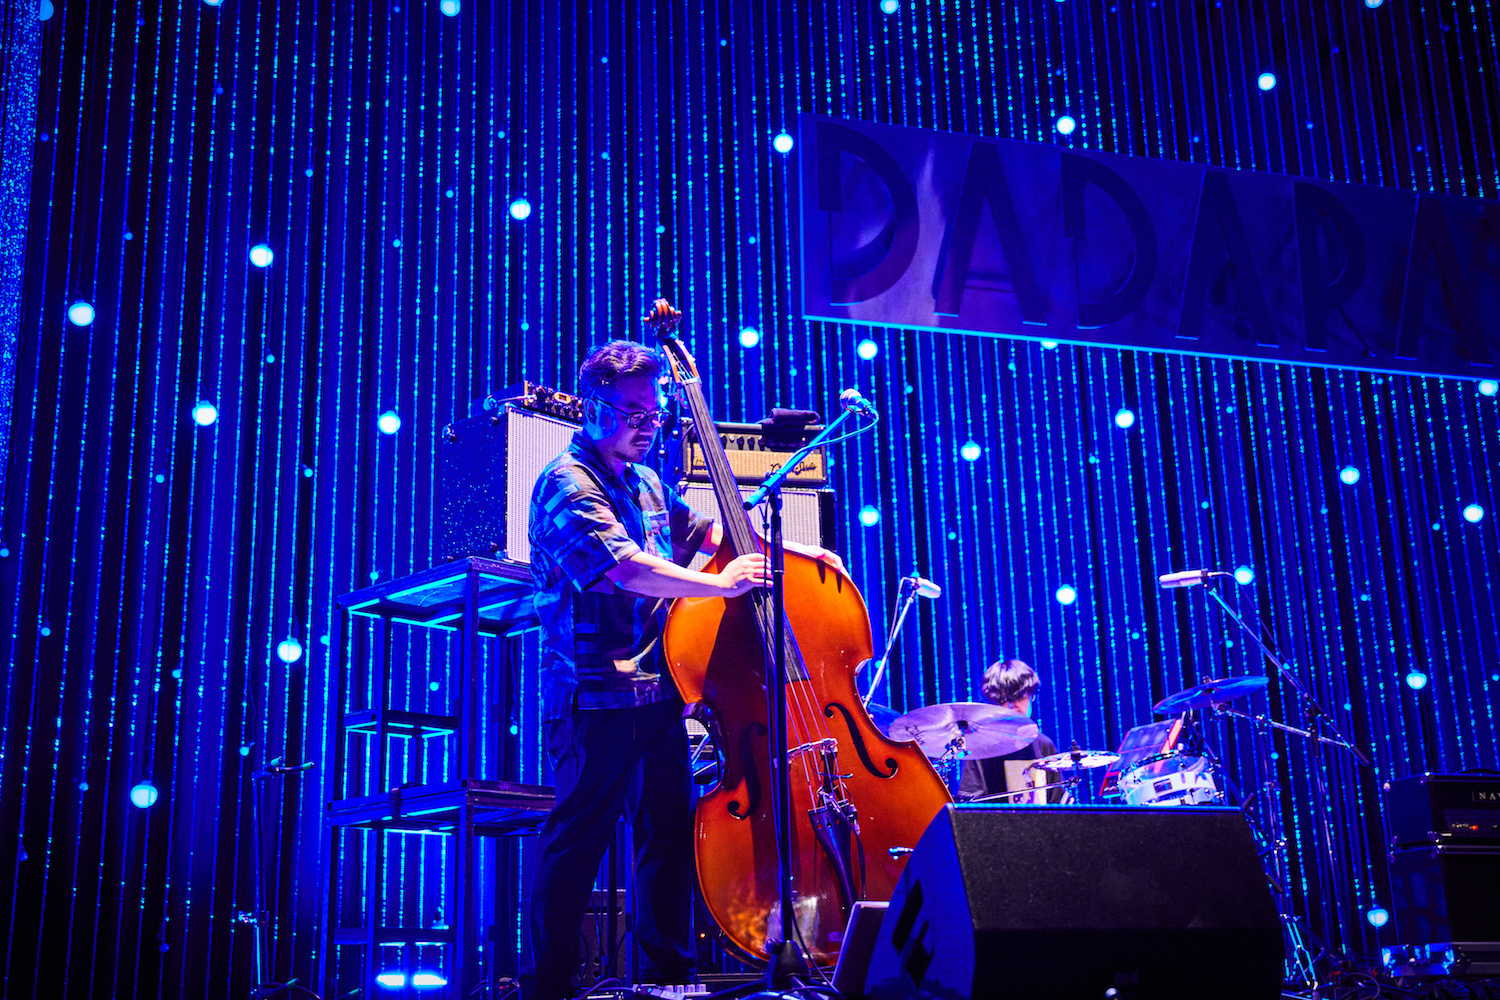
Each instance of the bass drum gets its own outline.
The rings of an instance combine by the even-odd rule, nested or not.
[[[1197,754],[1175,752],[1155,755],[1132,764],[1118,779],[1118,788],[1126,804],[1136,806],[1219,804],[1224,799],[1215,781],[1215,766],[1209,758]]]

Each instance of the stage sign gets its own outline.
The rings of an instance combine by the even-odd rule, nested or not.
[[[803,316],[858,324],[926,328],[1321,366],[1472,377],[1493,376],[1500,353],[1500,203],[1424,194],[802,115],[800,121]]]

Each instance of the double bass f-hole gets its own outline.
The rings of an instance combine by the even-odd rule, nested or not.
[[[861,763],[870,774],[878,778],[887,779],[894,777],[899,769],[899,763],[895,758],[887,757],[885,764],[889,771],[884,773],[879,769],[871,757],[866,743],[862,734],[856,726],[852,715],[846,706],[838,702],[833,702],[824,708],[824,715],[829,718],[833,718],[835,710],[842,714]]]

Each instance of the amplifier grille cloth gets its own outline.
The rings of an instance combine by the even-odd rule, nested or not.
[[[820,506],[820,491],[812,490],[784,489],[783,494],[782,519],[784,536],[788,540],[807,545],[822,545]],[[687,484],[679,489],[689,506],[700,513],[721,521],[717,500],[711,486],[706,484]],[[752,525],[760,532],[763,518],[769,518],[768,507],[764,503],[749,512]],[[689,564],[692,569],[700,569],[708,560],[700,554]]]

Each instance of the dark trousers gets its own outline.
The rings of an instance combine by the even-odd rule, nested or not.
[[[642,976],[646,981],[683,982],[696,965],[690,925],[694,865],[688,737],[681,721],[682,702],[673,699],[641,708],[573,710],[570,718],[546,723],[546,744],[554,763],[556,804],[539,833],[529,916],[536,999],[545,1000],[573,995],[569,978],[578,972],[580,926],[600,863],[613,838],[618,816],[625,810],[633,827],[635,887],[635,936],[649,963]]]

